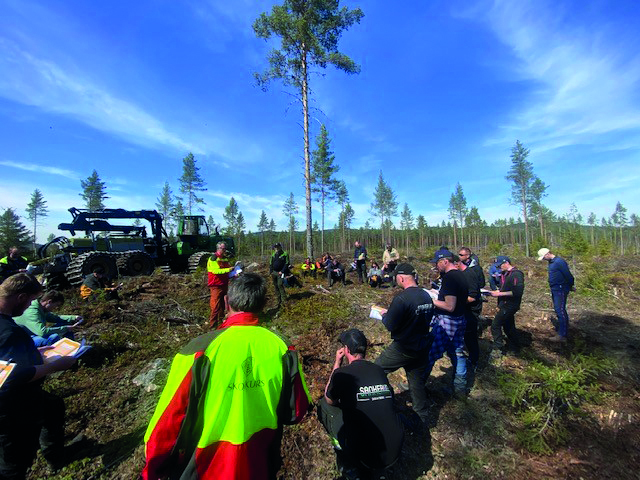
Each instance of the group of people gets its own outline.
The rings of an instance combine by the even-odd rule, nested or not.
[[[208,264],[208,284],[211,291],[211,332],[194,339],[175,356],[167,381],[145,435],[146,462],[142,475],[144,479],[201,477],[215,472],[218,478],[273,479],[280,468],[280,447],[283,425],[300,422],[312,406],[301,361],[294,347],[284,338],[259,324],[259,315],[266,303],[266,281],[256,273],[245,273],[230,281],[231,276],[242,271],[232,266],[221,241]],[[464,246],[456,254],[443,247],[435,252],[432,262],[439,275],[437,292],[419,287],[415,267],[396,258],[393,268],[395,282],[402,290],[382,313],[382,321],[393,340],[372,363],[366,359],[368,342],[363,332],[354,328],[341,333],[333,367],[318,405],[318,417],[331,438],[344,474],[355,479],[363,470],[383,478],[387,469],[398,461],[403,442],[404,426],[393,405],[393,390],[386,375],[402,367],[406,372],[414,411],[423,423],[429,420],[427,381],[435,362],[446,353],[454,366],[453,390],[456,395],[467,395],[467,372],[479,363],[478,330],[485,279],[478,257]],[[58,316],[53,313],[65,299],[58,291],[43,294],[41,284],[30,274],[16,273],[0,284],[0,359],[18,365],[0,388],[0,478],[23,478],[40,445],[45,459],[56,469],[69,458],[64,446],[64,403],[60,398],[42,389],[44,376],[70,368],[76,359],[62,356],[46,363],[43,354],[52,336],[73,336],[82,318],[75,316]],[[519,308],[524,290],[524,276],[506,256],[498,256],[493,264],[501,272],[495,290],[484,291],[497,298],[499,310],[492,322],[493,355],[501,355],[509,348],[519,350],[514,317]],[[575,283],[564,260],[543,248],[537,258],[549,261],[549,281],[558,317],[556,336],[566,341],[568,330],[566,298]],[[270,261],[270,273],[278,294],[289,265],[288,254],[277,243]],[[356,244],[359,278],[363,284],[367,250]]]

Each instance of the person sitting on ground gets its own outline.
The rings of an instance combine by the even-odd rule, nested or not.
[[[383,273],[377,262],[373,261],[367,275],[368,283],[372,288],[379,287],[382,282],[382,277]]]
[[[308,256],[301,265],[301,269],[303,277],[311,276],[316,277],[316,265]]]
[[[346,285],[345,270],[342,264],[340,263],[339,258],[333,259],[330,256],[327,262],[326,267],[328,283],[328,287],[332,287],[335,280],[341,281],[343,285]]]
[[[286,287],[295,287],[299,288],[303,287],[301,282],[297,275],[295,275],[294,269],[294,265],[289,265],[287,271],[283,280],[283,285]]]
[[[74,333],[78,328],[83,319],[81,316],[73,315],[57,315],[52,313],[63,305],[65,300],[63,294],[55,290],[47,291],[40,299],[34,300],[21,316],[15,317],[14,321],[28,331],[37,347],[51,345],[63,337],[74,339]]]
[[[92,274],[86,276],[80,288],[80,294],[83,299],[87,300],[91,298],[94,298],[101,293],[104,292],[107,299],[118,299],[118,294],[117,292],[122,285],[122,283],[115,287],[113,287],[111,282],[105,275],[105,270],[101,267],[95,267]]]
[[[28,263],[27,258],[20,255],[19,247],[13,246],[8,249],[8,255],[0,259],[0,283],[8,277],[17,273],[25,273]]]
[[[387,243],[386,248],[383,253],[383,271],[390,274],[394,271],[398,263],[399,259],[399,254],[397,250],[392,247],[391,243]]]
[[[42,286],[33,276],[19,272],[0,284],[0,360],[10,361],[16,365],[0,389],[0,479],[24,479],[40,447],[44,458],[55,471],[69,462],[70,447],[64,447],[64,403],[62,398],[46,391],[42,387],[45,376],[55,372],[66,370],[76,363],[76,358],[69,356],[53,357],[45,363],[43,352],[52,347],[42,347],[38,349],[24,329],[16,324],[12,318],[21,315],[42,292]],[[45,473],[39,470],[36,476],[40,477]]]
[[[318,257],[316,260],[315,264],[316,270],[316,274],[318,273],[322,275],[326,273],[325,267],[324,265],[324,261],[323,257]]]
[[[347,477],[356,477],[359,472],[383,471],[393,465],[399,459],[404,435],[402,424],[394,408],[393,391],[383,368],[365,359],[367,344],[367,340],[362,331],[354,328],[343,332],[339,338],[341,346],[336,352],[333,369],[323,397],[318,404],[318,418],[329,434],[336,449],[339,465]],[[346,365],[341,365],[346,358]]]

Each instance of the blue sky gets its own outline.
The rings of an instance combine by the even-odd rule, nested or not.
[[[414,215],[423,214],[431,225],[447,218],[448,199],[459,181],[469,202],[487,221],[518,215],[508,202],[510,187],[504,177],[510,165],[510,149],[518,138],[529,150],[535,173],[550,185],[545,203],[555,212],[566,213],[573,201],[583,215],[610,216],[619,200],[633,213],[640,213],[640,48],[640,4],[636,1],[410,1],[394,4],[379,0],[342,3],[363,8],[364,19],[344,34],[339,47],[363,67],[360,75],[348,75],[331,68],[312,75],[313,104],[312,135],[325,123],[355,211],[355,227],[365,223],[380,169],[396,194],[401,207],[407,201]],[[267,52],[278,43],[256,39],[251,26],[256,17],[275,3],[270,1],[155,0],[95,2],[0,0],[0,208],[14,207],[21,216],[34,188],[42,190],[51,213],[39,229],[39,241],[56,230],[57,223],[70,221],[69,206],[82,207],[80,184],[95,168],[108,187],[107,208],[152,209],[166,180],[177,194],[183,156],[192,151],[207,183],[204,212],[219,222],[231,196],[236,198],[250,230],[254,231],[262,209],[284,230],[282,204],[292,191],[300,206],[299,223],[304,222],[303,152],[300,108],[279,82],[265,93],[253,83],[253,73],[265,69]],[[336,223],[338,206],[332,203],[327,210],[326,226]],[[314,218],[319,220],[318,203],[314,203]]]

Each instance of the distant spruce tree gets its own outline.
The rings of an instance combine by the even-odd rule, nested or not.
[[[202,208],[198,206],[205,203],[203,198],[198,196],[198,193],[208,190],[205,187],[206,183],[199,173],[199,167],[196,166],[196,160],[191,152],[183,158],[183,175],[179,178],[180,188],[180,192],[186,195],[186,204],[188,215],[192,215],[192,209],[195,207],[202,212]]]
[[[172,228],[173,223],[172,218],[172,213],[175,208],[175,204],[176,200],[170,187],[168,182],[165,183],[155,205],[158,211],[162,215],[165,225],[165,230],[168,231]]]
[[[459,226],[461,230],[461,244],[464,244],[464,229],[465,217],[468,212],[467,207],[467,201],[462,189],[460,183],[457,183],[455,192],[451,194],[449,205],[449,217],[453,220],[454,232],[454,245],[458,247],[456,226]]]
[[[406,249],[406,255],[409,256],[409,240],[410,232],[413,228],[414,224],[414,218],[410,209],[407,203],[405,202],[403,209],[400,215],[400,227],[405,231]]]
[[[38,221],[47,216],[48,216],[48,212],[47,203],[39,189],[35,189],[32,194],[30,203],[27,206],[26,210],[28,217],[33,223],[33,246],[34,256],[36,253],[37,230]]]
[[[370,208],[372,214],[380,218],[381,228],[381,238],[383,246],[385,242],[384,234],[385,230],[385,220],[390,220],[393,216],[397,215],[397,211],[398,203],[396,199],[396,196],[391,188],[384,180],[382,172],[380,170],[378,183],[374,192],[374,200],[371,204]],[[391,232],[389,229],[388,234],[388,240],[391,241]],[[390,222],[386,225],[389,226]]]
[[[274,36],[281,38],[280,50],[274,49],[268,55],[269,67],[263,74],[254,74],[257,81],[265,90],[270,80],[279,79],[287,86],[293,87],[297,93],[302,106],[304,139],[304,170],[306,201],[306,248],[308,257],[313,257],[312,213],[311,198],[311,165],[309,123],[309,75],[314,67],[326,68],[327,64],[331,64],[338,69],[351,74],[358,73],[361,69],[352,59],[338,50],[338,42],[342,33],[363,17],[362,11],[358,8],[351,10],[345,7],[339,8],[339,0],[316,0],[312,1],[284,0],[282,5],[273,6],[270,14],[262,13],[254,23],[253,28],[257,37],[267,40]]]
[[[238,216],[240,212],[238,205],[234,197],[231,197],[229,204],[225,209],[223,216],[223,218],[227,224],[227,233],[232,236],[237,235],[238,233]]]
[[[97,211],[105,209],[104,200],[109,198],[106,193],[106,189],[105,182],[101,181],[97,171],[94,169],[92,174],[85,180],[81,180],[81,186],[83,191],[80,195],[85,202],[85,207],[90,211]]]
[[[336,198],[336,189],[339,185],[333,177],[335,173],[339,170],[339,166],[334,164],[335,156],[331,150],[329,137],[325,125],[322,123],[320,132],[316,140],[316,149],[312,152],[313,156],[311,169],[312,183],[312,191],[317,194],[317,200],[321,206],[321,251],[324,251],[325,211],[325,206],[327,202]]]
[[[264,210],[262,210],[261,213],[258,224],[257,223],[257,228],[260,233],[261,239],[261,255],[264,255],[264,236],[265,232],[269,231],[269,221],[266,214]]]
[[[293,255],[294,249],[294,233],[298,225],[298,222],[295,216],[299,211],[298,206],[294,199],[294,195],[291,191],[290,195],[283,205],[283,213],[288,220],[289,238],[289,246],[290,254]]]
[[[29,230],[21,222],[19,217],[12,208],[7,208],[0,216],[0,256],[3,257],[7,255],[9,248],[15,246],[25,251],[30,245],[31,241],[31,236]]]
[[[524,221],[525,227],[525,252],[527,257],[530,256],[528,214],[532,201],[532,183],[536,177],[533,172],[533,164],[527,160],[530,150],[525,148],[518,140],[512,149],[511,154],[511,167],[505,178],[512,182],[512,192],[511,203],[520,206]]]

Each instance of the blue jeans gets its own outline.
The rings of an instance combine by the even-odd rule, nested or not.
[[[33,336],[31,337],[36,347],[48,346],[52,345],[56,342],[61,338],[58,334],[53,334],[46,338],[38,336]]]
[[[558,324],[556,328],[558,335],[563,337],[567,337],[569,320],[568,314],[566,308],[567,298],[569,292],[562,290],[555,290],[554,288],[551,292],[554,309],[558,320]]]

